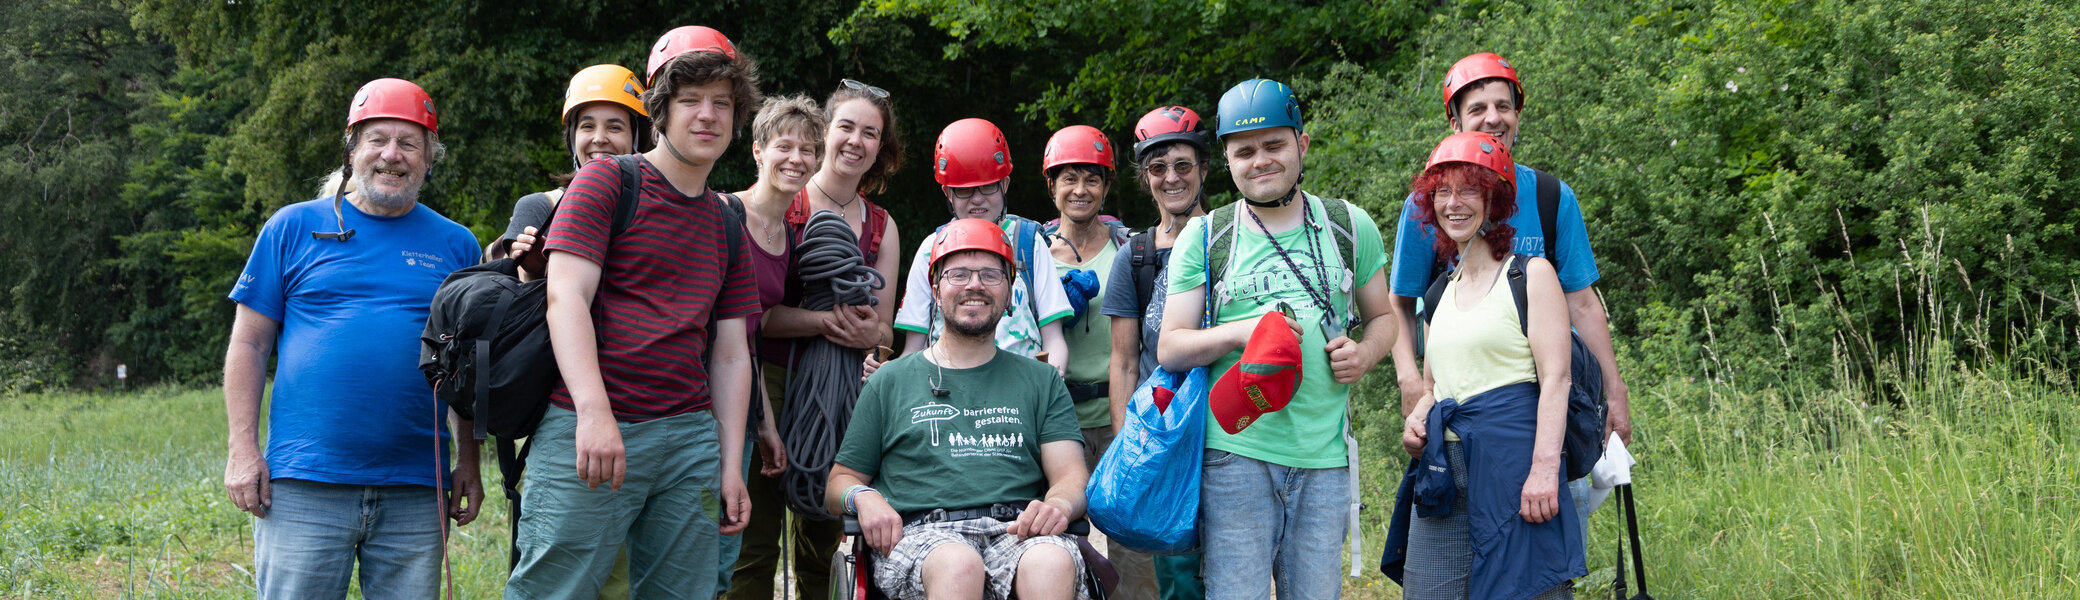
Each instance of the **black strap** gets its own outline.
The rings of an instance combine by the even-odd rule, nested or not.
[[[1230,204],[1216,209],[1206,214],[1205,223],[1212,236],[1211,247],[1207,252],[1207,268],[1206,277],[1208,297],[1210,303],[1215,283],[1225,272],[1233,247],[1233,235],[1228,228],[1237,226],[1237,204]],[[1347,201],[1331,198],[1318,198],[1324,204],[1331,230],[1339,246],[1339,257],[1343,262],[1342,269],[1352,271],[1354,285],[1357,277],[1355,261],[1355,244],[1352,219]],[[1337,309],[1325,305],[1324,309],[1333,312]],[[1358,290],[1352,289],[1348,294],[1355,295]]]
[[[1522,254],[1512,254],[1505,266],[1507,270],[1507,284],[1515,302],[1520,322],[1520,328],[1528,337],[1528,309],[1525,271],[1529,257]],[[1435,277],[1425,293],[1422,317],[1422,324],[1427,328],[1433,319],[1442,299],[1442,295],[1457,269],[1449,269]],[[1420,355],[1423,346],[1420,336],[1417,340],[1417,351]]]
[[[1548,173],[1534,169],[1536,176],[1537,198],[1543,236],[1545,258],[1554,264],[1557,272],[1560,263],[1556,251],[1558,209],[1560,198],[1560,183],[1557,178]]]
[[[501,437],[497,439],[497,455],[502,481],[502,487],[509,504],[509,573],[516,567],[519,559],[519,552],[517,546],[517,526],[521,516],[521,496],[519,487],[525,467],[525,460],[532,447],[530,443],[519,446],[516,453],[516,441],[510,438]]]
[[[1135,278],[1138,302],[1136,306],[1145,310],[1152,300],[1156,275],[1163,265],[1155,261],[1154,232],[1152,229],[1130,237],[1129,241],[1131,264]]]
[[[1644,565],[1642,555],[1642,546],[1639,533],[1633,496],[1633,487],[1630,483],[1617,486],[1623,502],[1626,515],[1628,532],[1632,549],[1632,554],[1635,576],[1637,580],[1639,591],[1635,598],[1651,598],[1647,591],[1646,577],[1644,573]]]
[[[622,186],[621,193],[617,201],[609,236],[609,248],[611,248],[611,240],[626,231],[631,224],[640,203],[642,177],[637,154],[616,155],[614,159],[620,173]]]
[[[516,295],[512,287],[501,287],[490,319],[479,333],[473,344],[474,378],[474,399],[473,440],[480,441],[488,438],[488,423],[490,419],[489,388],[491,369],[489,365],[491,339],[497,334]]]

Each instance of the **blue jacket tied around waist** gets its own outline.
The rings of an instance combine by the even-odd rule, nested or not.
[[[1587,576],[1582,524],[1565,483],[1555,474],[1560,511],[1558,517],[1536,525],[1519,516],[1523,484],[1529,475],[1535,435],[1539,386],[1528,382],[1509,385],[1475,396],[1468,405],[1451,398],[1434,403],[1427,420],[1428,441],[1421,458],[1410,461],[1398,492],[1380,570],[1398,583],[1403,579],[1412,512],[1421,517],[1448,516],[1457,490],[1445,455],[1445,429],[1449,427],[1459,436],[1468,473],[1467,506],[1473,558],[1468,597],[1508,599],[1529,598],[1573,578]]]

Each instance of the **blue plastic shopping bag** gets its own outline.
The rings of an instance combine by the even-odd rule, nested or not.
[[[1208,382],[1206,367],[1199,367],[1183,374],[1158,368],[1136,391],[1128,403],[1126,423],[1097,466],[1086,490],[1090,521],[1112,541],[1143,552],[1179,554],[1197,551],[1199,500]],[[1160,396],[1168,396],[1166,410],[1157,405]]]

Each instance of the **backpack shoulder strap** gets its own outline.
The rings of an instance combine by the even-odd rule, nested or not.
[[[1210,236],[1210,246],[1206,254],[1206,275],[1208,302],[1212,302],[1215,285],[1225,273],[1233,244],[1233,237],[1230,230],[1235,226],[1236,212],[1236,204],[1230,204],[1210,211],[1206,217],[1205,230]]]
[[[1132,230],[1119,221],[1110,219],[1108,214],[1108,218],[1102,221],[1107,227],[1113,243],[1117,245],[1124,245],[1133,235]]]
[[[1526,282],[1526,272],[1529,256],[1522,254],[1512,254],[1506,266],[1507,270],[1507,280],[1511,294],[1514,299],[1522,333],[1528,336],[1528,312]]]
[[[735,256],[735,251],[743,244],[744,229],[747,217],[744,203],[736,194],[724,192],[717,192],[718,196],[723,200],[722,204],[725,214],[725,235],[730,258]]]
[[[614,156],[621,178],[622,187],[620,196],[617,201],[609,236],[610,246],[612,238],[617,237],[629,227],[640,203],[641,175],[637,155],[632,154]]]
[[[869,201],[865,201],[867,210],[862,230],[863,257],[867,266],[871,268],[878,262],[878,255],[888,215],[885,209]]]
[[[1331,229],[1336,238],[1339,248],[1339,255],[1343,263],[1344,268],[1352,272],[1354,286],[1356,277],[1354,228],[1350,202],[1339,199],[1325,199],[1323,203],[1327,212]]]
[[[1130,254],[1130,264],[1134,273],[1138,302],[1137,306],[1145,311],[1152,298],[1156,272],[1162,267],[1154,258],[1154,232],[1152,228],[1129,237],[1127,244]]]
[[[1017,268],[1028,283],[1030,293],[1029,300],[1037,303],[1038,296],[1036,274],[1034,263],[1035,258],[1032,247],[1038,237],[1043,234],[1041,224],[1016,215],[1007,214],[1003,217],[1012,225],[1011,233],[1014,254],[1019,264]]]
[[[1537,200],[1543,236],[1545,258],[1554,264],[1557,272],[1560,263],[1556,251],[1557,216],[1560,199],[1560,183],[1557,177],[1541,170],[1532,169],[1536,175]]]

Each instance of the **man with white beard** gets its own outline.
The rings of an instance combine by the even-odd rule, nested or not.
[[[361,588],[368,599],[437,597],[445,517],[464,525],[475,518],[483,496],[475,444],[458,444],[450,475],[448,410],[436,399],[417,367],[419,340],[433,295],[449,272],[478,261],[477,242],[469,230],[416,202],[430,169],[444,157],[433,104],[424,89],[401,79],[378,79],[363,86],[349,105],[342,170],[352,178],[333,187],[333,195],[283,207],[267,221],[229,298],[238,303],[224,370],[229,435],[225,487],[233,506],[254,515],[255,583],[259,598],[344,598],[358,560]],[[280,348],[269,409],[266,452],[256,442],[269,354]],[[469,431],[470,423],[457,423],[453,431]]]

